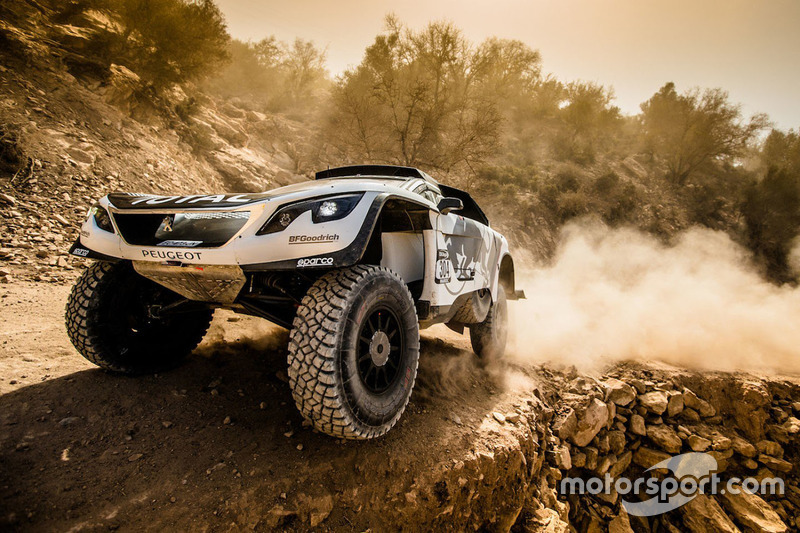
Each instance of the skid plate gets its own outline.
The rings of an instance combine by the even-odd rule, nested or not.
[[[159,263],[142,261],[133,261],[133,267],[141,275],[191,300],[220,303],[233,303],[247,280],[239,265],[167,265]]]

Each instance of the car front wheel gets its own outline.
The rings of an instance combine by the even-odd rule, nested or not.
[[[362,265],[327,273],[314,283],[301,302],[290,335],[288,362],[288,373],[294,399],[299,410],[319,431],[338,437],[353,439],[368,439],[383,435],[396,424],[406,407],[416,378],[419,355],[419,329],[414,301],[404,282],[390,270],[377,266]]]

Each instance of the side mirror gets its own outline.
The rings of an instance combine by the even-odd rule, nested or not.
[[[436,208],[443,214],[447,214],[451,211],[458,211],[463,209],[464,207],[462,200],[458,198],[452,197],[445,197],[440,200]]]

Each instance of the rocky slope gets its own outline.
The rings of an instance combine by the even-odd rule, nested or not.
[[[263,190],[302,180],[305,170],[299,153],[309,134],[300,124],[279,116],[270,116],[227,102],[220,102],[201,95],[190,96],[179,86],[155,100],[142,97],[136,74],[116,64],[105,74],[84,67],[91,64],[91,33],[109,22],[91,11],[80,21],[59,25],[48,8],[35,2],[13,1],[0,5],[0,213],[0,282],[19,277],[26,279],[60,279],[71,264],[66,252],[86,212],[99,197],[114,190],[161,193],[240,192]]]

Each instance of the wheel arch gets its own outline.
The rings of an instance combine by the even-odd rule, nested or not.
[[[503,286],[506,290],[507,295],[509,299],[513,299],[516,291],[515,280],[515,268],[513,259],[509,253],[503,255],[500,261],[498,279],[499,284]]]

